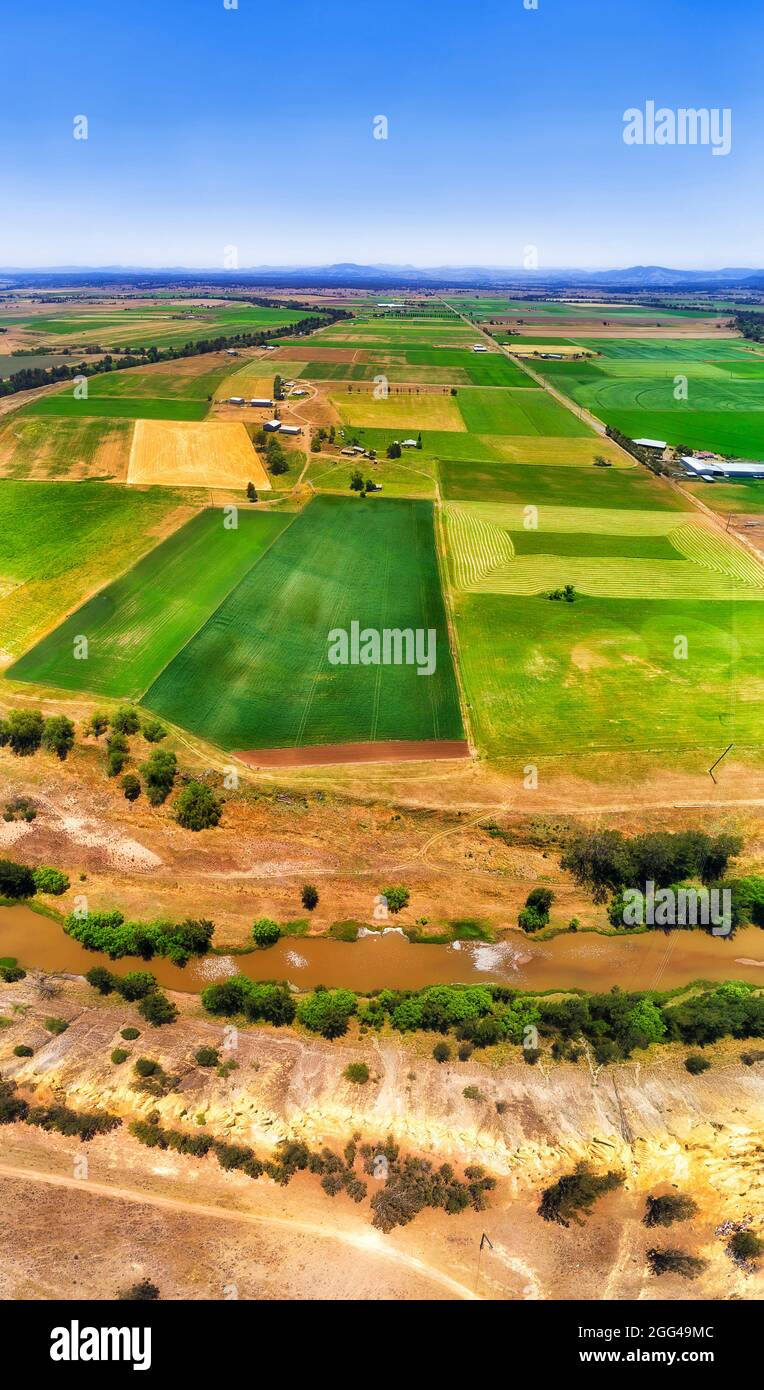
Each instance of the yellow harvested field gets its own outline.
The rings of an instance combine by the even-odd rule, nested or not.
[[[569,356],[579,355],[592,356],[593,352],[576,344],[564,345],[556,345],[525,343],[514,345],[510,341],[504,344],[508,351],[519,357],[540,355]]]
[[[335,393],[329,398],[345,424],[353,426],[410,430],[412,434],[421,429],[466,432],[466,427],[456,402],[450,395],[438,392],[396,392],[392,390],[386,399],[375,399],[371,393],[359,392]]]
[[[218,487],[244,490],[250,480],[258,490],[270,490],[271,484],[243,424],[232,422],[209,422],[197,423],[150,420],[137,420],[135,426],[127,477],[128,484],[143,484],[197,487]]]

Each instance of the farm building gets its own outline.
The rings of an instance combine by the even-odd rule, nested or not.
[[[302,427],[295,425],[281,425],[281,433],[290,436],[298,436],[302,434]]]
[[[242,406],[246,403],[243,397],[231,397],[227,399],[229,404]]]
[[[407,439],[402,441],[401,442],[401,448],[417,448],[417,439]]]
[[[743,461],[712,459],[707,457],[682,456],[681,462],[690,473],[707,481],[712,481],[719,478],[764,479],[764,462]]]
[[[262,398],[251,398],[250,403],[251,407],[266,408],[273,408],[274,403],[272,399]]]
[[[487,346],[483,344],[475,344],[471,347],[473,352],[487,352],[488,350]]]
[[[276,432],[281,430],[282,426],[280,420],[274,418],[263,423],[263,429],[267,432]]]
[[[634,443],[642,447],[658,450],[664,450],[668,447],[667,442],[648,438],[633,439]]]

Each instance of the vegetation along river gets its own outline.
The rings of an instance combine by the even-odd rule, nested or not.
[[[733,978],[764,984],[764,932],[753,925],[742,929],[731,939],[714,937],[699,930],[655,931],[628,937],[607,937],[592,933],[562,934],[547,942],[532,942],[518,932],[498,943],[462,942],[445,945],[412,944],[397,930],[361,936],[355,943],[345,943],[326,938],[282,938],[274,947],[241,955],[214,955],[193,959],[182,969],[156,956],[148,963],[129,957],[113,962],[98,952],[88,951],[66,934],[57,922],[24,906],[0,908],[0,957],[13,957],[26,969],[82,974],[98,963],[121,975],[135,969],[150,969],[164,988],[195,993],[211,982],[239,972],[256,979],[286,979],[305,991],[319,984],[364,992],[386,987],[416,989],[439,983],[500,983],[528,991],[573,988],[596,992],[617,985],[626,990],[667,990],[700,978],[717,981]]]

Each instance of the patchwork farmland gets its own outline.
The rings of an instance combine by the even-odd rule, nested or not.
[[[365,745],[451,748],[467,736],[474,751],[499,768],[555,750],[690,748],[718,742],[720,733],[742,744],[757,743],[764,697],[755,671],[764,631],[764,559],[692,502],[702,485],[672,486],[606,435],[603,428],[716,449],[757,451],[764,412],[764,352],[730,332],[714,313],[457,295],[382,312],[373,298],[353,302],[353,317],[231,357],[220,351],[98,374],[80,400],[70,384],[29,402],[0,423],[0,487],[37,487],[42,537],[51,524],[49,493],[104,519],[83,575],[77,571],[79,548],[51,535],[53,582],[34,587],[12,554],[0,559],[0,611],[7,619],[6,678],[21,686],[140,701],[157,716],[232,753]],[[365,629],[435,630],[436,671],[425,677],[409,664],[331,666],[326,635],[357,622]],[[755,515],[764,505],[755,483],[725,483],[700,494],[707,507]],[[288,384],[273,409],[257,410],[249,400],[273,397],[277,376]],[[263,432],[274,408],[293,434]],[[223,499],[238,507],[238,527],[226,531]],[[162,308],[156,316],[172,336],[178,325]],[[87,660],[75,656],[75,637],[87,637]],[[205,306],[204,315],[230,315],[231,306]],[[674,399],[677,378],[688,382],[686,398]]]

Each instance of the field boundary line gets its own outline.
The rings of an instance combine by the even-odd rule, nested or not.
[[[453,604],[454,597],[448,574],[446,530],[444,519],[444,506],[440,488],[440,477],[436,476],[436,494],[433,504],[434,540],[448,633],[452,663],[455,674],[464,731],[471,758],[477,759],[478,751],[470,718],[466,688],[463,677],[459,639]]]

